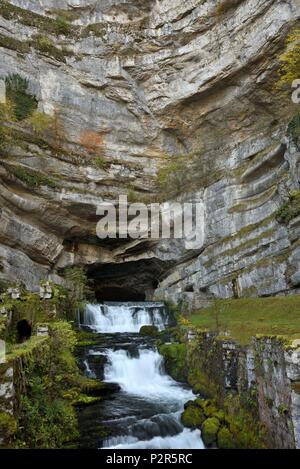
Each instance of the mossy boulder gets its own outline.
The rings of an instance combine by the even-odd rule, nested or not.
[[[159,352],[164,358],[165,367],[168,374],[170,374],[175,380],[180,381],[185,381],[187,377],[186,354],[186,345],[179,343],[172,343],[170,344],[164,344],[159,347]]]
[[[200,428],[205,419],[205,416],[201,408],[193,401],[189,401],[186,405],[183,413],[181,416],[181,421],[184,426],[190,428]]]
[[[218,410],[213,400],[206,400],[199,398],[197,398],[195,402],[202,410],[206,418],[207,418],[215,416],[217,417]]]
[[[218,431],[220,427],[220,421],[215,417],[210,417],[204,421],[201,431],[202,431],[202,437],[203,441],[206,446],[210,446],[217,442],[217,437]]]
[[[145,325],[140,328],[139,334],[143,336],[157,337],[159,335],[159,331],[157,327],[153,325]]]
[[[234,437],[233,436],[229,429],[225,427],[222,427],[219,431],[217,437],[217,442],[218,448],[223,449],[234,449],[235,447]]]

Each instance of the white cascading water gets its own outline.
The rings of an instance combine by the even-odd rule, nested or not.
[[[129,353],[125,350],[115,350],[117,351],[108,350],[107,355],[108,359],[108,363],[105,367],[104,371],[105,381],[108,382],[118,383],[123,391],[132,394],[153,399],[171,399],[176,402],[185,402],[193,398],[193,391],[186,390],[181,387],[170,377],[163,372],[163,358],[158,352],[150,349],[140,349],[138,357],[130,357]]]
[[[190,430],[183,427],[180,422],[180,415],[183,410],[185,402],[194,398],[192,391],[185,389],[163,372],[163,360],[161,356],[157,351],[149,349],[140,349],[138,357],[131,357],[126,350],[107,351],[108,362],[104,371],[105,381],[108,382],[118,383],[123,391],[129,394],[138,396],[144,399],[155,400],[165,403],[168,418],[173,418],[182,431],[175,435],[162,437],[158,436],[146,441],[138,439],[132,436],[122,436],[109,439],[105,442],[105,447],[120,449],[140,448],[159,449],[172,449],[176,448],[180,449],[199,449],[203,448],[199,430]]]
[[[84,324],[82,325],[88,326],[96,332],[103,333],[134,333],[139,332],[140,328],[145,325],[156,325],[160,331],[165,327],[166,321],[164,307],[163,303],[149,303],[123,303],[87,304],[84,315]]]
[[[163,303],[152,302],[138,303],[115,303],[91,304],[86,306],[83,321],[84,325],[99,333],[106,334],[124,333],[124,349],[120,348],[123,339],[118,337],[117,348],[97,350],[91,350],[88,356],[97,355],[106,355],[107,361],[104,370],[104,381],[110,383],[118,383],[121,389],[120,393],[128,397],[130,402],[135,401],[138,409],[146,405],[145,409],[156,407],[157,413],[144,418],[135,418],[135,412],[129,406],[129,415],[120,416],[120,420],[129,418],[130,422],[124,428],[124,433],[108,438],[103,444],[103,448],[128,449],[202,449],[203,445],[199,430],[191,430],[183,427],[180,420],[180,416],[187,401],[195,398],[192,391],[186,389],[166,374],[163,367],[163,358],[157,351],[150,347],[146,349],[145,345],[133,346],[130,353],[127,349],[129,344],[127,334],[138,333],[141,327],[145,325],[155,325],[162,331],[168,324],[168,320]],[[85,365],[87,375],[91,375],[92,371],[86,362]]]

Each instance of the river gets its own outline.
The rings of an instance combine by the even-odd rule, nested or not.
[[[165,372],[162,356],[158,353],[153,339],[140,336],[138,333],[142,325],[155,325],[162,331],[168,324],[168,316],[162,303],[143,302],[145,303],[107,303],[99,305],[87,305],[81,327],[93,331],[95,335],[95,344],[85,347],[80,358],[82,367],[88,377],[102,380],[119,386],[118,390],[96,404],[81,409],[79,413],[79,422],[81,429],[81,446],[117,449],[199,449],[203,448],[200,431],[184,428],[180,421],[180,415],[187,401],[194,398],[192,391],[183,384],[175,381]],[[110,437],[102,436],[100,429],[102,425],[109,429]]]

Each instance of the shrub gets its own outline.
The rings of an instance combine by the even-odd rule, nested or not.
[[[107,167],[107,162],[105,160],[102,156],[98,156],[94,159],[94,163],[97,168],[101,169],[105,169],[106,165]]]
[[[294,218],[299,215],[300,215],[300,191],[292,191],[289,195],[289,199],[285,202],[283,204],[277,211],[276,213],[276,217],[279,222],[287,224],[288,223]]]
[[[56,17],[54,25],[55,27],[55,32],[58,34],[68,35],[70,34],[72,30],[72,26],[70,24],[68,20],[68,17],[62,13]]]
[[[65,62],[65,55],[63,51],[56,47],[53,43],[47,36],[39,35],[35,35],[33,38],[32,45],[38,50],[43,53],[52,57],[59,61],[64,62]]]
[[[26,118],[36,110],[38,103],[34,95],[30,94],[28,90],[28,80],[24,78],[17,74],[12,74],[5,78],[6,90],[6,96],[10,103],[12,103],[14,112],[16,119],[20,121]]]
[[[44,113],[42,113],[38,111],[34,111],[32,115],[28,118],[28,122],[33,131],[40,136],[42,136],[46,134],[47,133],[52,133],[54,129],[54,118]]]
[[[286,85],[290,86],[294,80],[299,79],[300,75],[300,30],[296,30],[288,36],[287,43],[287,50],[281,55],[279,59],[280,65],[279,71],[280,77],[278,84],[279,87],[285,87]]]
[[[24,183],[30,187],[34,188],[42,186],[48,186],[54,188],[57,186],[55,181],[47,177],[42,174],[24,167],[19,166],[15,167],[10,166],[9,170],[12,174]]]
[[[297,113],[290,122],[287,129],[288,135],[292,138],[293,142],[297,145],[300,134],[300,113]]]

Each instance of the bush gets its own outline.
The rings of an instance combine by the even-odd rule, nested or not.
[[[18,121],[20,121],[26,118],[33,113],[33,111],[37,109],[38,103],[34,95],[30,94],[28,90],[28,80],[24,78],[17,74],[12,74],[5,78],[6,90],[6,96],[10,103],[12,103],[14,115]]]
[[[297,216],[300,215],[300,191],[294,191],[289,194],[289,199],[285,202],[283,204],[277,211],[276,213],[276,217],[279,222],[287,224],[288,223]]]
[[[56,17],[54,25],[55,25],[55,32],[58,34],[68,35],[71,33],[72,29],[72,27],[69,22],[67,16],[62,13]]]
[[[21,405],[20,430],[17,435],[19,445],[32,448],[61,448],[65,442],[73,441],[78,435],[76,413],[72,405],[72,400],[65,397],[67,393],[72,394],[71,389],[78,393],[79,371],[77,367],[75,358],[72,353],[76,343],[76,336],[69,323],[62,321],[49,324],[50,340],[47,347],[39,349],[39,353],[28,361],[26,369],[26,393],[23,397]]]
[[[54,118],[44,113],[38,112],[39,111],[34,111],[32,115],[28,118],[28,122],[33,131],[40,136],[44,136],[47,133],[52,133],[54,130]]]
[[[283,88],[287,86],[290,88],[290,86],[294,80],[299,79],[300,75],[300,30],[298,29],[289,35],[287,42],[287,49],[285,53],[281,55],[279,59],[280,65],[279,71],[280,77],[278,84],[279,87]]]

